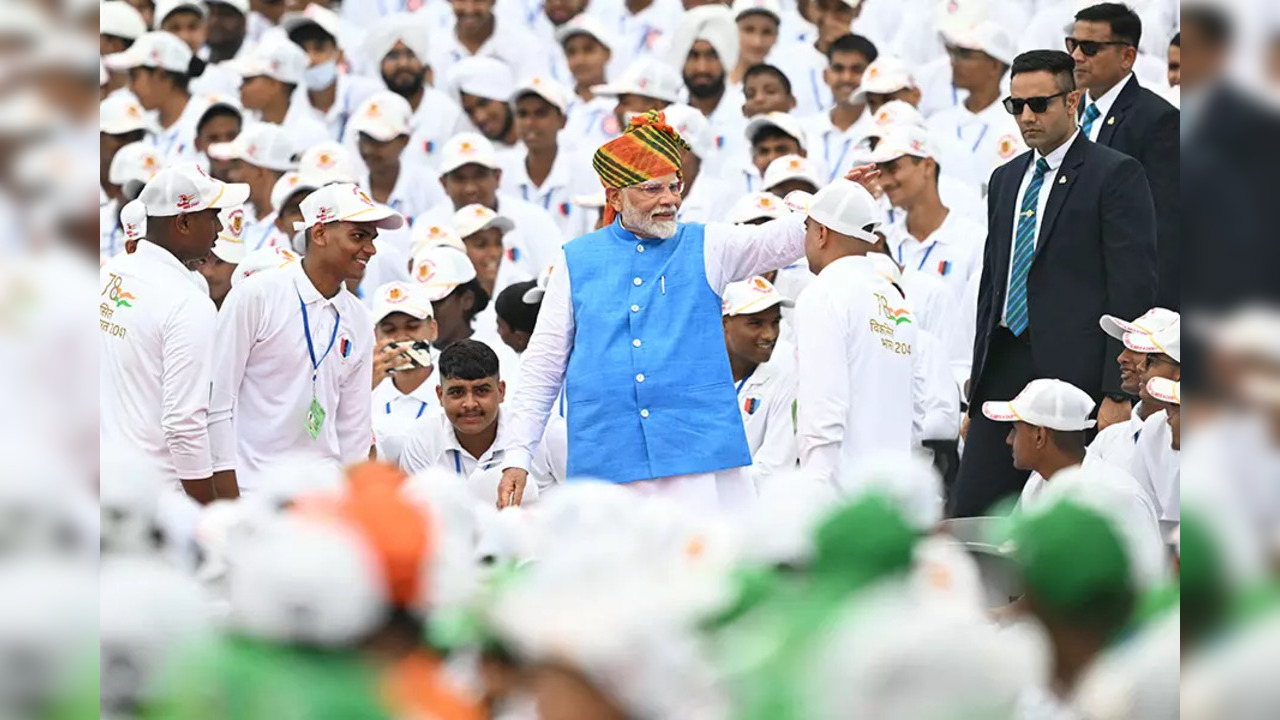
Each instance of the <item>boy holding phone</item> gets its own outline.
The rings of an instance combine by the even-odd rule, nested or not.
[[[374,359],[372,403],[373,432],[378,458],[396,463],[406,435],[415,422],[440,406],[436,391],[434,353],[430,344],[438,335],[431,304],[421,285],[399,282],[392,282],[380,286],[375,292],[373,313],[376,343]]]

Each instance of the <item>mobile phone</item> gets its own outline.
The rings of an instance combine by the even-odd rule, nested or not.
[[[429,342],[422,340],[410,342],[406,341],[393,343],[387,347],[399,352],[406,360],[406,364],[397,367],[392,370],[411,370],[417,368],[429,368],[433,366]]]

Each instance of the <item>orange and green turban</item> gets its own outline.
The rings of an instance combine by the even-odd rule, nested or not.
[[[592,163],[605,188],[620,188],[629,187],[674,172],[681,173],[681,153],[689,147],[676,130],[667,124],[664,113],[658,111],[650,111],[632,118],[622,135],[604,144],[595,152]]]

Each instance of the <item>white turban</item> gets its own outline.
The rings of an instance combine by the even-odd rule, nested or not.
[[[726,74],[732,71],[737,63],[739,47],[739,35],[734,13],[727,7],[719,4],[696,7],[685,12],[680,25],[673,36],[670,48],[669,62],[677,69],[682,69],[694,43],[699,40],[706,40],[717,53]]]
[[[424,65],[429,65],[430,27],[425,21],[422,15],[402,13],[394,13],[383,17],[367,33],[363,48],[372,69],[377,72],[383,59],[397,42],[401,42],[421,60]]]

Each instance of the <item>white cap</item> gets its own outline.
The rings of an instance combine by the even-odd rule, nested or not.
[[[239,160],[254,166],[281,172],[292,170],[297,167],[294,142],[285,128],[274,123],[258,122],[244,127],[238,136],[231,142],[211,144],[208,149],[209,158],[221,160]]]
[[[1158,353],[1167,355],[1180,363],[1180,320],[1152,333],[1138,332],[1126,332],[1123,337],[1125,347],[1135,352],[1154,354]]]
[[[612,51],[612,44],[609,31],[600,20],[590,13],[583,12],[574,17],[555,30],[555,41],[562,46],[570,38],[576,35],[583,34],[590,35],[604,46]]]
[[[108,181],[115,185],[122,186],[131,181],[149,182],[164,166],[165,162],[163,157],[146,139],[122,146],[113,157],[108,170]]]
[[[120,222],[126,241],[133,240],[140,240],[146,236],[147,228],[147,218],[145,205],[139,200],[135,199],[124,205],[120,213]]]
[[[752,118],[745,127],[744,135],[748,142],[753,142],[755,135],[763,128],[772,126],[778,128],[797,141],[801,149],[806,149],[807,145],[805,132],[800,122],[795,118],[787,113],[772,111]]]
[[[982,410],[985,417],[997,422],[1011,422],[1020,421],[1033,426],[1062,431],[1076,431],[1088,429],[1095,425],[1095,421],[1088,419],[1095,406],[1095,401],[1086,392],[1066,382],[1055,379],[1037,379],[1032,381],[1011,401],[988,401],[983,403]]]
[[[433,308],[423,285],[394,281],[380,286],[375,290],[372,311],[375,325],[391,313],[400,312],[421,320],[433,317]]]
[[[434,245],[422,249],[412,258],[411,277],[425,289],[427,299],[432,302],[438,301],[446,297],[458,287],[475,279],[477,275],[474,267],[466,252],[450,245]]]
[[[246,254],[246,249],[243,243],[243,235],[245,228],[245,215],[243,206],[237,206],[222,209],[219,213],[218,217],[222,227],[212,248],[212,253],[224,262],[238,264],[243,260]]]
[[[816,188],[821,186],[817,173],[813,165],[807,158],[797,155],[786,155],[775,159],[767,166],[763,177],[762,186],[767,190],[789,180],[803,180],[811,184]]]
[[[1180,382],[1161,377],[1153,377],[1148,380],[1146,388],[1149,395],[1159,401],[1164,403],[1180,405]]]
[[[887,163],[904,156],[923,158],[933,157],[929,133],[923,128],[910,124],[890,126],[881,138],[875,149],[865,156],[866,161],[872,163]]]
[[[881,94],[890,94],[908,88],[916,87],[915,81],[906,63],[902,60],[893,56],[882,55],[869,65],[863,75],[860,87],[853,93],[852,100],[859,103],[868,93]]]
[[[368,97],[357,109],[348,121],[347,132],[364,133],[378,142],[389,142],[401,136],[409,135],[413,111],[407,100],[401,96],[389,91],[380,91]]]
[[[569,91],[564,85],[546,76],[536,75],[522,80],[512,94],[510,99],[513,104],[521,97],[530,94],[536,95],[557,108],[563,115],[566,111],[569,99]]]
[[[387,206],[374,203],[370,197],[356,185],[348,183],[339,183],[322,187],[306,197],[299,206],[304,220],[294,223],[294,231],[300,231],[321,224],[341,222],[373,223],[378,229],[395,230],[404,226],[404,217]]]
[[[197,0],[161,0],[155,3],[153,15],[153,28],[159,30],[163,22],[169,15],[180,9],[188,9],[199,14],[204,19],[208,19],[209,11],[206,4]]]
[[[1138,318],[1130,322],[1111,315],[1103,315],[1099,321],[1100,327],[1110,336],[1121,341],[1126,333],[1141,333],[1152,334],[1180,321],[1180,314],[1164,308],[1157,307],[1149,310]]]
[[[131,4],[122,0],[108,0],[101,4],[99,9],[100,21],[100,34],[135,40],[148,31],[144,18]]]
[[[575,195],[570,197],[570,202],[578,207],[598,209],[604,207],[606,203],[606,195],[602,187],[594,192],[589,194]]]
[[[733,224],[744,224],[757,219],[763,218],[774,219],[788,215],[788,211],[781,199],[770,193],[759,192],[746,195],[737,200],[729,211],[726,220]]]
[[[492,228],[497,228],[504,234],[514,229],[514,223],[508,218],[500,215],[488,207],[478,204],[470,204],[456,211],[454,215],[454,224],[460,237],[464,239],[478,232]]]
[[[309,64],[309,57],[303,49],[286,38],[281,36],[269,35],[251,49],[247,55],[230,61],[232,70],[244,78],[265,76],[289,85],[299,85],[303,83],[305,72]]]
[[[873,130],[867,133],[870,136],[880,137],[890,126],[904,124],[916,125],[924,128],[926,125],[924,117],[916,107],[902,100],[892,100],[885,103],[878,108],[872,120]]]
[[[455,135],[446,142],[441,150],[439,173],[443,176],[465,165],[476,164],[495,170],[500,168],[492,142],[480,134],[468,132]]]
[[[663,110],[667,123],[689,144],[691,152],[700,159],[706,159],[714,152],[715,144],[714,134],[706,117],[702,112],[688,105],[676,103],[669,106]]]
[[[879,206],[869,192],[861,185],[843,178],[839,178],[812,195],[799,191],[791,192],[785,200],[788,205],[801,207],[813,220],[835,232],[873,244],[879,240],[874,233],[863,229],[868,226],[879,226],[884,220]]]
[[[243,15],[248,15],[250,8],[250,4],[249,0],[205,0],[206,2],[211,4],[216,3],[226,5],[238,11]]]
[[[200,96],[197,101],[204,103],[204,107],[201,113],[201,119],[212,109],[219,106],[229,108],[233,110],[240,115],[243,120],[244,114],[244,109],[241,103],[238,95],[230,95],[218,93],[214,93]]]
[[[248,277],[260,272],[282,268],[300,260],[300,256],[289,249],[274,246],[251,251],[244,255],[232,275],[231,282],[233,288]]]
[[[271,191],[271,196],[272,207],[278,211],[282,208],[290,196],[301,190],[314,191],[324,184],[309,177],[296,172],[286,172],[276,181]]]
[[[526,304],[533,304],[540,303],[544,296],[552,274],[555,268],[554,264],[547,264],[539,273],[536,279],[534,287],[526,291],[522,297],[522,301]]]
[[[993,20],[987,20],[967,27],[944,27],[941,31],[944,41],[951,45],[962,48],[981,51],[1007,65],[1011,65],[1017,54],[1016,45],[1012,36],[1001,24]]]
[[[361,180],[362,171],[351,148],[334,141],[329,141],[313,145],[303,152],[298,162],[298,173],[318,185],[333,183],[357,183]]]
[[[306,25],[315,25],[335,39],[336,44],[339,40],[342,24],[342,19],[337,13],[321,5],[314,3],[310,3],[300,12],[294,12],[286,13],[281,19],[279,25],[287,35],[299,28]]]
[[[722,296],[722,316],[734,316],[757,313],[776,305],[786,308],[794,307],[794,302],[786,298],[765,278],[757,275],[743,281],[728,284]]]
[[[193,53],[183,41],[171,33],[157,31],[143,34],[125,51],[109,55],[103,61],[107,69],[115,71],[123,71],[138,67],[157,68],[177,73],[185,73],[189,71]]]
[[[590,89],[594,95],[613,97],[623,95],[638,95],[672,103],[677,101],[683,85],[681,77],[667,64],[650,57],[643,57],[631,63],[617,80],[601,85],[594,86]]]
[[[446,84],[459,92],[505,103],[510,100],[516,87],[515,77],[509,65],[495,58],[486,56],[472,56],[459,61],[450,68],[447,74]]]
[[[211,177],[195,163],[188,162],[169,166],[159,171],[144,187],[139,198],[144,203],[149,217],[170,217],[185,213],[195,213],[210,209],[219,209],[241,205],[248,200],[249,185],[241,183],[224,183]]]
[[[428,247],[449,246],[465,252],[466,246],[457,232],[450,227],[430,224],[426,222],[419,222],[412,226],[411,243],[411,256],[416,256]]]
[[[736,0],[731,4],[731,9],[734,14],[736,20],[747,14],[754,13],[762,13],[772,15],[776,21],[781,22],[782,10],[780,0]]]

